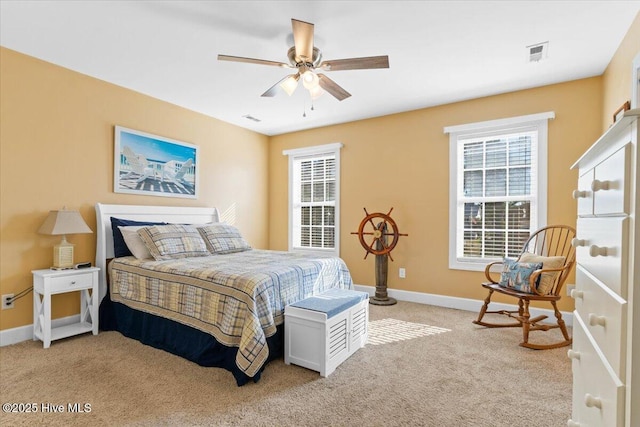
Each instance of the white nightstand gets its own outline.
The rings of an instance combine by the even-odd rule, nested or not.
[[[49,348],[51,341],[91,331],[94,335],[98,335],[98,311],[99,307],[98,298],[98,273],[100,269],[95,267],[81,269],[59,270],[44,269],[33,271],[34,319],[33,323],[34,329],[33,340],[42,339],[44,348]],[[80,314],[80,321],[74,324],[51,328],[51,295],[70,292],[81,291]]]

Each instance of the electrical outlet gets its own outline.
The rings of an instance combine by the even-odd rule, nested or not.
[[[10,301],[14,296],[14,294],[5,294],[3,295],[2,296],[2,309],[10,309],[14,308],[14,301]]]
[[[402,278],[406,278],[406,272],[405,268],[399,268],[399,277]]]

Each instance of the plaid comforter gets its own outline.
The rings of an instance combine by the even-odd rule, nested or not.
[[[348,289],[352,287],[351,276],[345,264],[340,258],[325,256],[297,254],[277,251],[250,250],[230,254],[162,261],[138,260],[133,257],[116,258],[110,265],[110,291],[111,299],[135,309],[147,312],[183,323],[213,335],[217,341],[227,346],[239,348],[236,358],[236,365],[250,377],[254,377],[269,356],[266,338],[276,333],[276,326],[283,323],[285,306],[332,288]]]

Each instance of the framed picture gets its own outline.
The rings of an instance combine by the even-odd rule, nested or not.
[[[613,121],[614,123],[618,121],[624,114],[624,112],[630,109],[630,103],[631,102],[627,101],[613,113]]]
[[[115,125],[114,164],[114,192],[169,197],[197,198],[198,182],[198,147],[191,144],[122,127]]]

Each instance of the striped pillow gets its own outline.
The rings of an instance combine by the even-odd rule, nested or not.
[[[252,249],[251,247],[244,239],[237,228],[231,225],[223,223],[216,223],[197,228],[205,241],[208,249],[213,254],[224,254],[244,251]]]
[[[144,243],[155,260],[164,260],[191,257],[206,256],[210,255],[205,243],[196,228],[192,226],[186,225],[171,224],[146,227],[141,228],[137,232]]]

